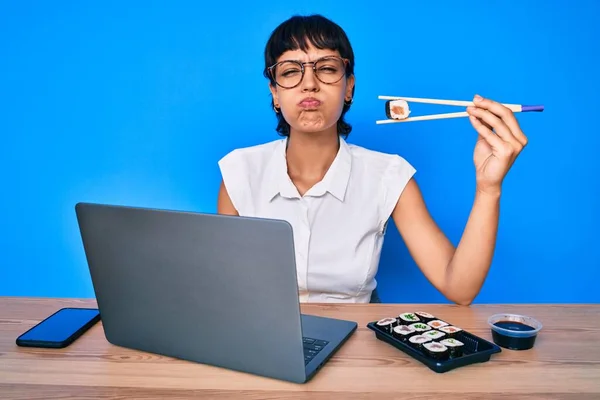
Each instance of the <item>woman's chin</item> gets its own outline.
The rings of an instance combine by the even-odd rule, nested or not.
[[[296,129],[303,132],[310,133],[320,133],[324,131],[328,130],[336,126],[336,122],[331,123],[322,118],[318,118],[312,119],[305,118],[299,120],[296,125]]]

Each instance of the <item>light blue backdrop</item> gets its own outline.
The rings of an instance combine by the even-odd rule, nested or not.
[[[342,25],[352,41],[356,55],[357,88],[354,106],[347,116],[355,128],[348,141],[378,150],[401,154],[418,169],[417,177],[433,216],[456,245],[473,201],[474,179],[472,152],[476,137],[467,119],[460,119],[379,126],[373,122],[384,117],[380,94],[470,100],[476,92],[503,102],[545,104],[545,113],[518,115],[530,143],[505,181],[497,249],[490,275],[476,302],[598,302],[599,256],[596,236],[600,220],[598,100],[600,61],[600,2],[539,1],[462,1],[342,2],[322,3],[314,1],[289,2],[137,2],[3,2],[0,6],[0,160],[1,186],[0,295],[90,297],[94,296],[76,223],[74,204],[83,201],[214,212],[219,181],[217,160],[231,149],[277,139],[266,80],[262,76],[263,48],[271,29],[294,13],[322,13]],[[384,302],[445,302],[423,277],[408,254],[394,226],[389,227],[378,278]],[[457,111],[453,108],[412,106],[415,113]]]

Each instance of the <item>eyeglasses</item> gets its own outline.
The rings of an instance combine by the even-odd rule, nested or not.
[[[346,66],[350,60],[335,56],[327,56],[311,62],[302,62],[295,60],[286,60],[275,64],[267,68],[271,77],[275,81],[278,86],[288,89],[298,86],[301,82],[305,73],[305,65],[311,64],[314,73],[317,79],[323,83],[328,84],[332,84],[341,80],[346,71]]]

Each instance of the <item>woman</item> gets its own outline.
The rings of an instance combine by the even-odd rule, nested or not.
[[[415,169],[401,156],[374,151],[345,142],[352,127],[343,120],[351,105],[355,87],[353,50],[345,33],[337,24],[319,15],[305,17],[295,16],[284,22],[274,30],[265,48],[265,76],[269,81],[273,109],[278,121],[277,130],[283,139],[232,151],[219,161],[223,179],[218,196],[218,213],[222,214],[272,218],[287,220],[293,227],[300,302],[377,302],[376,275],[387,221],[392,218],[415,262],[429,281],[449,300],[460,305],[469,305],[480,291],[491,264],[496,238],[502,180],[527,142],[512,112],[497,102],[475,96],[475,107],[468,107],[470,122],[479,135],[474,152],[477,188],[472,209],[460,242],[455,249],[430,216],[414,177]]]

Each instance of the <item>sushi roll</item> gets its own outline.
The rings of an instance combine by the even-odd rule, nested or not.
[[[392,333],[392,329],[396,324],[397,321],[396,318],[387,317],[387,318],[382,319],[377,322],[376,325],[378,328],[388,333]]]
[[[421,311],[414,312],[422,321],[427,322],[431,321],[437,318],[434,316],[428,313]]]
[[[463,355],[463,351],[464,343],[458,340],[452,338],[448,338],[440,341],[440,345],[441,344],[449,348],[449,355],[452,357],[458,357]]]
[[[440,343],[434,342],[428,342],[423,344],[424,352],[433,358],[438,359],[444,359],[448,357],[450,352],[448,347]]]
[[[424,332],[423,335],[427,337],[429,337],[433,340],[436,340],[446,336],[447,335],[443,332],[442,332],[435,330],[429,330],[431,331]]]
[[[388,100],[385,105],[386,116],[391,119],[395,119],[397,120],[409,118],[408,117],[411,111],[410,110],[408,104],[405,100],[401,100]]]
[[[418,322],[420,323],[414,323],[410,325],[408,325],[415,329],[416,332],[423,332],[431,330],[432,328],[428,325],[424,323]]]
[[[402,341],[406,341],[410,336],[416,332],[415,328],[412,327],[407,325],[398,325],[393,328],[393,334],[394,336]]]
[[[423,345],[424,344],[431,341],[431,339],[422,335],[412,335],[408,340],[412,346],[416,349],[417,349],[421,350]]]
[[[398,318],[404,324],[413,324],[411,323],[419,322],[420,320],[415,313],[401,313]]]
[[[462,329],[458,327],[447,325],[449,326],[444,326],[437,329],[447,334],[448,337],[456,337],[458,333],[462,331]]]
[[[449,325],[449,324],[443,321],[439,320],[434,320],[427,323],[427,324],[434,329],[438,329],[441,327]]]

